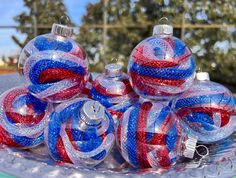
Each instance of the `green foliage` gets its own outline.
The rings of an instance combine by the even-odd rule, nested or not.
[[[66,9],[62,0],[56,0],[50,1],[52,0],[24,0],[24,4],[27,9],[27,10],[23,12],[14,18],[14,19],[18,24],[19,22],[19,27],[16,29],[20,32],[27,35],[27,36],[26,40],[22,43],[14,36],[12,37],[15,42],[21,47],[23,47],[27,42],[33,38],[34,38],[34,28],[33,30],[34,22],[34,17],[36,17],[37,23],[38,25],[42,25],[45,27],[49,26],[50,27],[51,27],[53,23],[60,23],[60,21],[61,17],[66,16]],[[38,28],[37,31],[38,31],[38,35],[40,34],[44,34],[50,32],[51,28]],[[26,27],[33,27],[31,28],[24,28]]]
[[[212,28],[206,29],[190,29],[186,30],[185,39],[186,43],[193,49],[197,49],[193,51],[195,53],[198,65],[201,66],[204,71],[208,71],[211,75],[211,79],[223,83],[227,83],[231,85],[236,85],[236,33],[235,28],[227,29],[223,27],[219,29]],[[208,24],[236,24],[236,0],[226,0],[223,4],[221,0],[212,1],[208,1],[188,0],[191,4],[191,9],[188,10],[189,18],[187,19],[189,23]],[[202,13],[206,18],[202,20],[197,19],[197,13]]]
[[[6,60],[6,56],[4,55],[3,54],[2,59],[3,63],[6,64],[8,62]]]
[[[121,63],[123,63],[125,67],[126,65],[130,54],[133,48],[142,40],[151,35],[153,26],[157,23],[160,18],[164,16],[168,17],[174,25],[181,26],[184,12],[185,23],[192,24],[236,24],[236,0],[225,0],[223,4],[221,0],[185,0],[185,5],[183,0],[148,0],[109,0],[107,11],[108,13],[108,25],[113,25],[113,28],[108,28],[108,40],[107,59],[108,63],[112,58],[119,58]],[[199,28],[189,29],[190,28],[184,30],[184,40],[188,46],[192,49],[196,58],[198,65],[201,66],[204,71],[210,72],[212,79],[221,82],[236,85],[236,46],[235,42],[236,34],[235,28],[227,29],[208,28],[208,29]],[[97,3],[87,5],[87,12],[83,19],[79,34],[77,39],[86,50],[91,64],[91,70],[96,71],[101,71],[103,67],[101,59],[103,51],[102,44],[102,38],[103,28],[94,28],[90,26],[94,24],[101,25],[103,24],[103,13],[104,9],[103,4],[103,0],[99,0]],[[181,31],[180,29],[175,29],[175,36],[180,37]]]
[[[180,27],[185,16],[185,23],[192,24],[236,24],[236,0],[225,0],[223,4],[221,0],[174,0],[134,0],[109,0],[107,9],[109,26],[107,34],[108,38],[106,53],[107,61],[110,62],[114,58],[118,58],[120,63],[126,68],[129,56],[133,48],[142,40],[151,35],[152,31],[152,27],[156,24],[161,17],[165,16],[169,18],[173,25]],[[211,72],[211,79],[231,85],[236,85],[236,32],[235,27],[230,29],[223,28],[214,28],[186,28],[184,31],[184,40],[189,47],[193,50],[198,65],[205,71]],[[104,52],[103,45],[103,28],[93,28],[94,25],[103,25],[103,16],[104,8],[103,0],[98,0],[98,2],[93,4],[88,4],[86,15],[83,17],[79,35],[77,37],[78,42],[86,49],[89,58],[91,71],[101,72],[103,69],[102,57]],[[15,21],[19,23],[18,31],[27,35],[26,40],[22,43],[13,35],[13,39],[19,46],[23,47],[28,41],[34,37],[34,32],[33,28],[34,20],[34,15],[36,15],[37,23],[44,26],[51,26],[54,22],[59,22],[61,17],[66,15],[66,9],[62,0],[24,0],[24,5],[29,9],[15,17]],[[48,33],[51,28],[38,28],[38,34]],[[180,37],[181,29],[175,29],[175,36]],[[36,4],[37,10],[37,14],[35,14],[34,1]]]

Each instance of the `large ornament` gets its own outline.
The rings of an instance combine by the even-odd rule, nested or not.
[[[40,99],[51,102],[56,103],[62,102],[73,98],[77,96],[82,93],[84,89],[89,77],[88,68],[88,64],[86,60],[81,60],[77,57],[70,54],[59,51],[43,51],[45,52],[36,53],[30,56],[27,60],[24,66],[24,75],[29,85],[29,90],[31,94]]]
[[[173,26],[165,24],[156,25],[153,30],[153,36],[145,39],[136,46],[133,50],[130,57],[128,67],[128,73],[130,77],[132,86],[136,92],[140,95],[145,98],[151,99],[166,100],[171,98],[182,93],[188,89],[192,85],[194,77],[195,67],[195,61],[190,50],[183,41],[173,36]]]
[[[67,53],[69,53],[79,58],[79,59],[86,60],[86,54],[83,48],[70,37],[73,35],[73,28],[60,24],[53,24],[52,28],[51,33],[37,36],[29,42],[26,45],[23,49],[20,55],[19,60],[18,67],[22,70],[27,58],[34,54],[38,52],[46,51],[50,50],[51,51],[61,51]]]
[[[52,33],[39,36],[30,41],[21,52],[19,63],[20,68],[23,68],[23,73],[29,85],[29,91],[36,97],[45,101],[56,103],[59,103],[73,98],[77,96],[82,93],[85,87],[89,77],[88,66],[88,62],[84,50],[75,42],[71,38],[73,33],[73,29],[65,25],[53,24]]]

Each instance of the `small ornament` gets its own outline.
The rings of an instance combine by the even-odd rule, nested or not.
[[[44,137],[43,132],[46,125],[47,120],[47,116],[52,109],[52,106],[49,104],[36,98],[28,92],[27,87],[19,87],[17,88],[11,89],[7,91],[0,96],[0,143],[11,147],[26,148],[33,147],[38,145],[44,141]]]
[[[104,160],[110,151],[113,145],[115,140],[114,129],[114,125],[113,120],[111,116],[99,102],[85,98],[78,98],[61,104],[56,107],[54,112],[50,116],[50,120],[48,126],[45,130],[45,141],[49,149],[51,157],[55,160],[61,162],[72,163],[78,165],[90,166],[94,166],[98,164]]]
[[[79,44],[74,41],[71,37],[73,34],[73,28],[60,24],[53,24],[52,28],[51,33],[38,36],[31,40],[23,49],[20,55],[18,66],[21,70],[23,67],[26,61],[26,59],[35,53],[49,50],[56,51],[62,51],[66,53],[69,53],[77,57],[81,60],[86,60],[86,54],[84,50]]]
[[[65,101],[73,98],[77,96],[82,93],[84,89],[89,77],[88,68],[88,62],[85,60],[81,60],[77,57],[65,52],[57,51],[43,51],[43,52],[32,54],[27,60],[24,66],[24,75],[26,80],[29,84],[29,90],[31,94],[40,99],[50,102],[57,103]]]
[[[236,117],[234,110],[235,105],[233,96],[229,90],[220,84],[209,81],[209,74],[205,72],[200,72],[196,74],[197,78],[191,88],[176,99],[175,99],[173,103],[175,111],[182,121],[185,129],[188,133],[198,138],[198,140],[204,143],[209,143],[218,141],[227,137],[233,133],[235,127],[235,123]]]
[[[180,94],[187,90],[191,86],[193,82],[195,69],[195,61],[190,50],[183,41],[173,36],[173,28],[171,25],[163,24],[159,24],[154,27],[152,36],[144,40],[135,47],[132,52],[130,58],[128,66],[128,73],[130,77],[132,86],[137,93],[145,98],[152,99],[165,100]],[[160,21],[164,19],[162,18]]]
[[[122,72],[122,66],[118,64],[113,63],[105,66],[105,73],[102,74],[98,76],[92,84],[92,87],[90,91],[90,94],[92,98],[98,101],[105,106],[112,115],[116,117],[120,118],[124,112],[138,100],[138,96],[133,90],[130,84],[128,75]]]
[[[178,119],[176,115],[172,112],[171,108],[164,103],[148,102],[139,103],[131,107],[123,114],[122,118],[118,127],[117,136],[117,142],[120,148],[123,158],[131,165],[136,168],[168,168],[172,165],[176,163],[177,159],[181,156],[192,158],[194,154],[197,140],[193,137],[189,137],[183,133]]]

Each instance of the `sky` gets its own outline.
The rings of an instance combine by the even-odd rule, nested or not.
[[[24,7],[23,0],[0,0],[0,10],[1,14],[0,21],[0,26],[8,26],[17,25],[15,21],[12,19],[23,11],[27,11],[28,10]],[[7,28],[0,28],[0,57],[4,55],[7,56],[15,55],[15,54],[20,52],[20,48],[15,44],[11,37],[13,34],[19,39],[23,41],[26,37],[25,35],[18,33],[15,29]],[[73,22],[77,25],[80,25],[81,21],[81,17],[86,13],[86,5],[89,3],[93,3],[98,1],[96,0],[64,0],[65,5],[68,11],[68,14]]]

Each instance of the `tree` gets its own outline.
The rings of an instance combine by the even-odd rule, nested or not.
[[[25,11],[20,14],[13,19],[18,23],[19,23],[19,27],[16,29],[20,32],[27,35],[27,36],[26,40],[22,43],[14,36],[12,36],[12,38],[16,44],[18,44],[21,48],[25,46],[26,43],[30,40],[35,37],[35,30],[37,30],[37,35],[44,34],[50,32],[50,25],[51,27],[53,23],[60,23],[60,21],[61,17],[66,16],[67,16],[67,11],[62,0],[56,0],[52,1],[48,0],[24,0],[24,4],[28,9],[28,11]],[[38,28],[38,25],[42,25],[46,28]]]
[[[197,60],[197,64],[202,67],[203,70],[210,72],[211,76],[211,79],[222,83],[225,83],[236,86],[236,47],[235,43],[236,39],[236,32],[235,28],[231,29],[227,29],[223,27],[216,29],[212,28],[208,29],[190,29],[186,30],[185,39],[186,43],[193,49]],[[188,20],[190,23],[207,24],[236,24],[236,0],[224,0],[224,4],[219,0],[213,1],[209,1],[187,0],[191,6],[191,10],[188,10],[189,17]]]
[[[157,23],[158,19],[164,16],[168,17],[173,24],[176,25],[181,26],[184,16],[186,23],[195,24],[236,24],[236,0],[225,0],[223,4],[221,0],[214,1],[210,0],[206,1],[202,0],[178,0],[174,1],[166,0],[152,0],[148,1],[144,0],[110,0],[107,8],[108,16],[108,24],[110,25],[115,24],[114,28],[108,28],[108,40],[107,59],[108,61],[114,58],[120,58],[126,66],[130,54],[133,48],[143,39],[151,35],[153,26]],[[197,28],[192,29],[184,29],[183,34],[184,40],[189,47],[193,50],[198,65],[201,66],[203,70],[210,72],[212,79],[218,81],[234,85],[236,85],[236,78],[235,74],[236,68],[236,56],[235,43],[236,33],[235,28],[229,30],[208,28],[210,29]],[[94,24],[101,25],[103,24],[103,18],[102,18],[104,9],[103,4],[103,0],[101,0],[96,3],[87,5],[87,12],[83,18],[80,33],[77,39],[86,50],[90,60],[92,70],[101,71],[103,67],[101,62],[102,52],[102,28],[94,28],[89,26]],[[175,36],[180,37],[181,35],[181,29],[175,29]],[[117,24],[120,28],[115,28]]]
[[[163,0],[153,1],[155,0],[149,1],[142,0],[135,2],[132,0],[109,0],[107,11],[108,13],[108,25],[118,25],[118,28],[108,28],[108,43],[106,51],[107,53],[106,57],[109,63],[113,58],[118,58],[120,63],[121,61],[126,67],[130,53],[135,46],[143,39],[151,35],[153,25],[155,25],[162,16],[174,17],[176,22],[180,21],[181,17],[175,16],[175,13],[181,13],[183,9],[179,0],[172,3],[172,6],[168,6]],[[102,71],[103,67],[101,61],[103,49],[102,42],[102,38],[103,28],[88,28],[89,25],[95,24],[102,25],[103,23],[103,11],[105,10],[103,4],[103,0],[101,0],[94,4],[89,4],[87,7],[87,14],[83,17],[82,21],[82,25],[80,29],[80,33],[77,39],[86,50],[91,64],[90,66],[91,70]],[[158,13],[158,9],[164,9],[163,13]],[[168,9],[173,13],[166,13]]]
[[[4,55],[2,56],[2,60],[5,66],[6,62],[7,64],[6,56]]]

